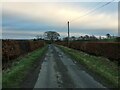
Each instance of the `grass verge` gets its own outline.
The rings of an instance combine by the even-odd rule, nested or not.
[[[6,88],[19,88],[19,84],[22,82],[25,77],[26,73],[27,75],[28,70],[30,70],[36,61],[40,59],[38,58],[41,58],[45,53],[47,49],[47,46],[46,46],[42,48],[40,48],[30,53],[19,60],[19,62],[16,62],[18,63],[14,65],[7,70],[5,71],[3,71],[2,76],[2,84],[3,86],[1,87]]]
[[[104,79],[102,80],[110,85],[112,85],[113,88],[118,88],[118,83],[119,85],[118,79],[119,77],[118,72],[119,68],[118,65],[117,65],[114,63],[105,58],[101,57],[98,57],[87,54],[83,52],[78,52],[80,51],[75,50],[62,46],[58,46],[58,47],[72,58],[76,60],[78,62],[83,65],[89,70],[93,72],[102,78]]]

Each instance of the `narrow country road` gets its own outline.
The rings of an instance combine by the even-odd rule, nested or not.
[[[81,67],[76,64],[73,60],[63,53],[60,49],[53,45],[49,45],[48,52],[47,52],[42,64],[39,75],[38,74],[38,78],[34,87],[35,88],[105,88],[104,86],[97,81]]]

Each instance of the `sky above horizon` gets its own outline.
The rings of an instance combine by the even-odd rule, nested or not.
[[[110,33],[112,35],[118,35],[118,4],[117,2],[113,2],[101,8],[98,7],[102,7],[100,6],[104,5],[108,2],[18,2],[4,2],[2,5],[2,38],[5,39],[32,39],[37,35],[43,34],[44,32],[49,31],[55,31],[59,33],[60,33],[61,37],[66,37],[67,35],[67,21],[70,21],[70,34],[71,36],[75,36],[77,37],[83,35],[87,35],[104,36],[108,33]],[[108,0],[106,1],[110,1],[112,0]]]

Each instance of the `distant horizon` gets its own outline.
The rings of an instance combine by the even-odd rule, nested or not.
[[[34,38],[2,38],[2,40],[7,40],[8,39],[8,40],[34,40],[34,39],[37,39],[35,36]],[[94,35],[95,37],[99,39],[101,37],[101,38],[108,38],[106,36],[96,36]],[[111,35],[113,37],[114,36],[114,37],[120,37],[116,35],[116,36],[115,35]],[[62,37],[60,36],[60,39],[66,38],[65,37]],[[77,38],[81,36],[75,36]],[[88,35],[88,36],[92,36],[92,35]],[[44,37],[40,39],[44,39]],[[83,35],[84,37],[85,35]],[[71,38],[72,36],[70,36]],[[86,34],[87,35],[87,34]],[[66,36],[67,37],[67,36]]]
[[[55,2],[38,2],[40,3],[32,2],[18,2],[20,3],[14,2],[15,3],[9,2],[11,3],[8,2],[4,3],[3,2],[2,11],[2,37],[0,38],[5,39],[32,39],[36,36],[42,34],[46,31],[55,31],[59,33],[60,33],[61,37],[67,37],[67,22],[70,21],[70,36],[77,36],[75,37],[87,35],[104,36],[108,33],[111,35],[118,36],[118,2],[112,2],[107,5],[106,5],[108,2],[62,2],[61,3]],[[112,0],[108,0],[110,1]]]

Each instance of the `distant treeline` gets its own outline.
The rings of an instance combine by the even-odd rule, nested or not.
[[[120,42],[120,37],[114,37],[116,36],[111,37],[113,36],[105,38],[103,37],[99,37],[84,35],[86,36],[74,37],[76,36],[71,36],[69,39],[69,41],[84,41],[82,42],[87,41],[91,41],[104,42],[102,41],[107,42]],[[68,41],[68,37],[64,37],[63,40],[60,41]]]

